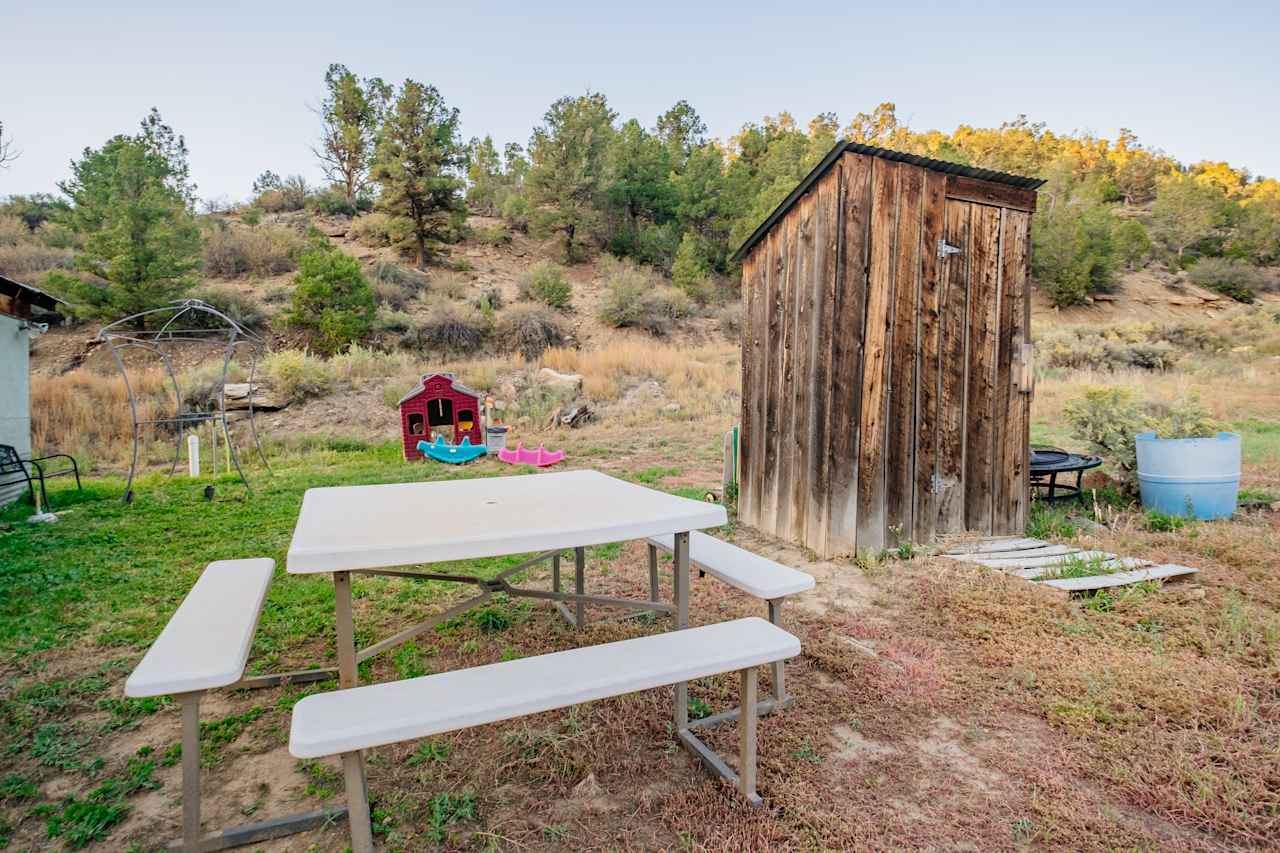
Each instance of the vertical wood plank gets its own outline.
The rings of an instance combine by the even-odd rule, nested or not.
[[[938,256],[938,244],[944,233],[946,175],[930,171],[926,175],[922,201],[920,267],[920,293],[918,315],[918,335],[917,387],[915,429],[914,498],[913,517],[915,541],[925,543],[932,541],[935,535],[937,516],[935,488],[939,428],[940,356],[941,263]]]
[[[858,510],[856,547],[858,551],[879,551],[885,544],[885,449],[886,390],[888,359],[887,347],[891,320],[900,167],[898,163],[877,159],[872,165],[872,203],[870,233],[870,252],[863,366],[863,386],[860,413],[858,464]]]
[[[765,427],[767,401],[770,383],[769,362],[769,340],[767,331],[769,291],[768,286],[769,253],[771,242],[765,239],[757,248],[755,261],[756,267],[755,281],[757,290],[751,310],[751,324],[757,335],[755,356],[753,360],[755,409],[753,417],[755,429],[748,455],[743,453],[744,463],[751,469],[747,480],[755,496],[753,500],[754,526],[760,528],[763,509],[762,498],[763,492],[766,432]]]
[[[760,330],[755,327],[754,308],[758,300],[758,273],[761,265],[757,261],[762,248],[758,244],[743,260],[741,274],[741,298],[743,306],[743,319],[741,335],[740,384],[741,409],[739,438],[741,451],[741,466],[738,472],[739,492],[738,511],[740,520],[747,525],[758,526],[757,494],[751,485],[751,478],[756,469],[752,459],[757,425],[758,377],[754,368]]]
[[[777,535],[779,423],[779,398],[781,383],[782,357],[783,271],[784,227],[780,226],[772,230],[766,239],[768,254],[766,276],[767,296],[765,308],[767,312],[766,333],[769,343],[768,360],[766,368],[768,387],[765,397],[764,420],[764,459],[761,474],[763,480],[759,528],[773,535]]]
[[[806,543],[821,557],[831,556],[828,547],[828,521],[830,416],[833,316],[832,311],[835,300],[838,244],[839,195],[841,179],[841,166],[838,162],[817,185],[814,219],[814,307],[811,325],[814,342],[810,410],[809,492],[806,498]]]
[[[811,319],[814,309],[814,216],[816,208],[816,195],[811,191],[795,206],[798,213],[798,242],[796,250],[796,285],[794,293],[795,331],[793,381],[789,389],[794,426],[792,444],[792,479],[790,541],[805,543],[807,522],[806,504],[809,496],[810,457],[813,451],[810,441],[810,403],[813,397],[813,333]]]
[[[888,369],[885,467],[886,543],[891,546],[912,537],[913,486],[917,344],[916,321],[920,265],[921,210],[924,177],[924,169],[903,164],[900,168],[899,206],[895,242],[895,267],[888,350]]]
[[[939,384],[937,480],[937,534],[958,532],[964,529],[964,486],[966,351],[967,306],[969,287],[971,203],[948,200],[945,205],[944,240],[960,252],[948,255],[942,263],[942,290],[940,296]]]
[[[1000,270],[1000,230],[1001,208],[975,204],[973,215],[971,274],[971,297],[969,301],[969,342],[968,361],[969,375],[966,405],[965,525],[968,530],[990,533],[992,528],[995,374],[998,335],[996,325]]]
[[[861,400],[863,336],[866,314],[872,161],[867,155],[844,154],[841,162],[840,233],[837,286],[832,312],[834,322],[831,382],[828,505],[828,550],[832,553],[852,553],[856,543],[858,441]]]
[[[778,450],[776,464],[776,512],[775,535],[787,539],[793,538],[792,506],[795,438],[792,392],[795,375],[796,314],[795,303],[799,232],[798,210],[794,207],[779,225],[785,229],[782,233],[783,287],[780,304],[782,352],[779,375],[779,387],[775,396],[778,402]]]
[[[1029,498],[1028,471],[1029,396],[1015,388],[1015,374],[1022,345],[1026,342],[1027,332],[1024,320],[1027,295],[1027,255],[1030,214],[1015,210],[1005,210],[1002,223],[1001,260],[1000,344],[996,382],[997,392],[996,414],[998,421],[996,468],[997,495],[994,504],[993,527],[996,533],[1019,534],[1025,527],[1026,504]]]

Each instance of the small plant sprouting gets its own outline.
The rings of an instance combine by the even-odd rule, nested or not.
[[[1187,518],[1177,515],[1170,515],[1156,510],[1152,510],[1147,513],[1144,526],[1150,532],[1174,532],[1183,528],[1187,523]]]
[[[689,717],[694,720],[703,719],[711,714],[711,709],[708,703],[697,697],[690,697],[688,703]]]
[[[822,763],[824,759],[814,748],[808,740],[804,740],[797,749],[791,752],[791,757],[799,759],[816,765]]]
[[[451,745],[444,741],[427,740],[420,742],[414,753],[405,761],[408,766],[416,766],[428,763],[446,763],[451,753]]]

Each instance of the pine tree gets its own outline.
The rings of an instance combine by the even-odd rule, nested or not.
[[[354,204],[357,196],[366,186],[371,158],[375,149],[377,130],[392,90],[380,78],[370,78],[362,82],[342,64],[332,64],[325,74],[326,95],[319,109],[322,125],[321,143],[313,150],[320,162],[328,180],[341,186],[349,204]]]
[[[577,257],[579,237],[599,224],[598,214],[606,154],[612,134],[615,116],[603,94],[589,93],[576,98],[565,97],[554,102],[544,117],[544,124],[535,130],[530,145],[531,167],[528,184],[535,228],[545,233],[561,233],[566,259],[573,260]]]
[[[407,234],[404,244],[413,250],[416,265],[423,269],[438,243],[456,234],[465,215],[461,192],[463,182],[460,176],[465,160],[465,151],[458,133],[458,109],[447,107],[437,88],[406,79],[382,125],[371,175],[381,188],[377,207],[392,217],[392,229]]]
[[[85,149],[81,159],[72,164],[72,177],[59,185],[72,204],[65,223],[85,238],[83,248],[76,259],[77,268],[106,284],[56,274],[51,286],[66,291],[82,315],[109,319],[154,308],[183,295],[194,283],[193,272],[198,268],[201,239],[192,211],[195,186],[190,184],[185,142],[152,109],[136,136],[119,135],[107,141],[101,149]]]

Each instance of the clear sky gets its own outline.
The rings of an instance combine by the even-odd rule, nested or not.
[[[244,199],[254,176],[265,169],[320,178],[309,149],[317,135],[316,105],[327,64],[341,61],[358,74],[398,82],[408,77],[433,84],[461,111],[464,133],[524,143],[552,100],[562,95],[601,90],[619,114],[648,124],[681,97],[692,102],[716,137],[728,137],[744,123],[787,109],[803,123],[820,111],[836,111],[842,120],[890,100],[912,128],[950,130],[959,124],[994,125],[1023,113],[1057,131],[1086,130],[1111,138],[1122,125],[1183,161],[1224,160],[1263,175],[1280,176],[1280,2],[1058,2],[838,3],[562,2],[305,2],[24,2],[0,0],[0,120],[23,154],[0,178],[0,195],[53,190],[75,155],[119,132],[132,132],[151,105],[187,139],[200,196]]]

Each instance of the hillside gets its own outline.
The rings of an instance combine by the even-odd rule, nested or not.
[[[1230,298],[1193,284],[1185,274],[1172,274],[1153,264],[1142,270],[1122,272],[1114,294],[1093,294],[1084,305],[1055,309],[1033,278],[1033,320],[1067,324],[1118,323],[1211,317],[1236,305]],[[463,306],[494,290],[501,296],[497,316],[521,302],[517,280],[539,261],[559,259],[556,240],[540,241],[517,231],[510,231],[510,241],[496,244],[478,239],[477,234],[501,225],[500,219],[473,214],[467,218],[469,234],[426,272],[427,290]],[[642,331],[611,329],[598,315],[607,290],[607,274],[598,255],[564,270],[573,287],[572,306],[564,315],[573,347],[588,349],[621,337],[652,338]],[[205,276],[203,286],[239,295],[265,321],[255,330],[278,347],[298,343],[298,335],[290,332],[283,320],[295,272],[273,275]],[[99,323],[79,323],[52,329],[32,345],[32,369],[38,375],[58,375],[82,366],[94,370],[111,366],[90,354]],[[270,216],[264,224],[299,229],[314,227],[343,252],[359,260],[369,273],[382,263],[408,267],[394,247],[372,247],[357,240],[352,219],[316,217],[300,212]],[[718,315],[735,307],[731,302],[707,305],[675,326],[671,333],[658,339],[664,345],[680,348],[726,338]],[[421,295],[405,302],[403,311],[416,321],[427,321],[439,304]],[[235,214],[218,217],[230,229],[245,229]],[[498,354],[492,342],[485,350],[468,357],[477,359]],[[1280,296],[1262,293],[1261,301],[1276,301]]]

